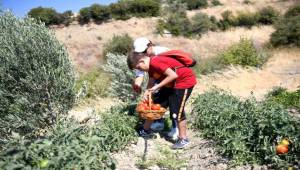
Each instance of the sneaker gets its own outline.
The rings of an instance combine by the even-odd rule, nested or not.
[[[170,139],[175,140],[179,139],[178,138],[179,132],[177,126],[176,128],[172,128],[171,131],[168,132],[167,135]]]
[[[176,143],[172,146],[172,149],[182,149],[186,147],[188,144],[189,146],[189,142],[190,143],[188,139],[181,139],[179,138]]]
[[[142,128],[138,131],[138,135],[141,137],[146,138],[150,138],[154,136],[154,133],[150,130],[146,130],[143,128]]]
[[[164,122],[156,121],[152,123],[150,128],[152,129],[150,130],[157,131],[162,131],[164,128]]]

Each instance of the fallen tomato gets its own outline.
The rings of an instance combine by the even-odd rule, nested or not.
[[[288,146],[290,143],[288,139],[284,139],[279,143],[282,145]]]
[[[280,144],[276,147],[276,153],[279,154],[284,154],[288,152],[288,146]]]

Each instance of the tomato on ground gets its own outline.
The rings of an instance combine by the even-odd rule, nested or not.
[[[288,146],[280,144],[276,147],[276,153],[279,154],[284,154],[288,152]]]

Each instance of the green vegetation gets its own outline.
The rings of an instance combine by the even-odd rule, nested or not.
[[[259,23],[268,25],[269,24],[273,24],[277,21],[279,16],[279,12],[277,11],[272,7],[269,6],[267,7],[262,8],[259,12],[259,16],[260,16],[258,21]]]
[[[132,89],[133,78],[135,77],[133,71],[128,69],[127,64],[127,56],[123,55],[120,55],[109,53],[106,56],[106,62],[103,68],[111,77],[111,81],[108,89],[107,90],[108,95],[112,97],[115,97],[125,102],[131,102],[137,99],[138,96],[136,95]]]
[[[128,55],[132,50],[133,39],[127,34],[122,34],[124,35],[114,35],[111,40],[110,40],[104,45],[103,56],[105,56],[109,53],[117,54],[122,55]]]
[[[169,4],[164,10],[163,19],[158,20],[156,27],[157,32],[160,34],[164,33],[165,30],[168,30],[172,35],[179,36],[192,37],[190,36],[196,37],[200,36],[208,31],[226,30],[232,27],[242,26],[250,28],[253,26],[261,24],[274,24],[278,19],[280,13],[273,8],[269,6],[261,9],[257,12],[252,13],[250,12],[240,11],[235,17],[232,12],[227,10],[222,13],[222,19],[218,20],[213,16],[210,17],[206,14],[202,13],[198,13],[194,15],[191,19],[188,19],[186,13],[186,8],[185,4],[179,3],[176,1]]]
[[[259,67],[264,63],[267,58],[262,54],[264,53],[259,53],[258,51],[251,40],[242,38],[238,44],[235,44],[230,47],[224,52],[220,54],[221,62],[227,65],[233,64],[234,65],[248,66]]]
[[[218,0],[212,0],[211,3],[213,6],[217,6],[224,5]]]
[[[123,1],[119,1],[121,2],[109,4],[111,5],[109,7],[111,12],[111,17],[117,20],[126,20],[130,18],[130,13],[128,13],[129,7],[127,3]]]
[[[80,124],[73,120],[68,120],[68,119],[59,121],[52,131],[42,138],[34,141],[30,141],[21,139],[11,142],[0,155],[0,169],[40,169],[44,168],[51,169],[116,169],[116,162],[111,156],[111,152],[123,149],[131,141],[135,140],[136,136],[134,127],[138,120],[134,117],[130,117],[124,112],[122,107],[114,108],[106,113],[101,113],[101,121],[87,124]]]
[[[104,70],[97,68],[95,68],[90,71],[86,73],[80,74],[78,80],[76,80],[76,84],[75,88],[78,93],[79,96],[78,97],[88,98],[103,97],[107,96],[107,90],[109,86],[110,80],[110,78],[108,74],[103,71]]]
[[[75,99],[74,86],[75,78],[72,66],[66,49],[58,41],[52,33],[41,23],[37,23],[31,18],[18,19],[10,13],[0,13],[0,33],[1,37],[0,58],[1,62],[0,71],[1,80],[0,85],[0,146],[10,140],[12,136],[21,136],[25,138],[35,136],[38,130],[52,125],[56,122],[57,118],[66,113],[73,104]]]
[[[85,24],[91,21],[92,16],[91,11],[89,7],[84,7],[86,8],[81,8],[79,12],[78,20],[80,24]]]
[[[186,5],[183,4],[176,1],[175,1],[171,3],[166,7],[165,7],[163,15],[163,19],[158,21],[158,23],[156,27],[158,32],[158,33],[162,34],[164,30],[168,30],[172,35],[179,36],[184,36],[188,37],[191,36],[191,24],[186,14]]]
[[[213,90],[200,95],[193,101],[193,127],[199,130],[204,137],[211,139],[217,142],[218,149],[221,154],[231,159],[232,165],[251,164],[266,164],[270,165],[272,169],[287,168],[285,167],[296,165],[300,159],[300,120],[290,116],[286,110],[272,102],[259,102],[252,98],[242,101],[226,92],[218,90]],[[288,138],[291,142],[288,153],[281,155],[277,155],[275,147],[284,138]]]
[[[187,160],[180,159],[180,155],[179,157],[180,152],[172,150],[170,147],[166,146],[158,146],[154,149],[158,150],[159,154],[157,157],[153,158],[148,158],[142,159],[144,158],[139,159],[137,163],[136,164],[139,168],[143,169],[147,169],[154,165],[158,165],[160,168],[165,169],[169,169],[173,170],[182,168],[186,166]]]
[[[266,100],[277,103],[278,104],[282,105],[286,108],[294,108],[298,109],[299,112],[300,110],[300,89],[294,92],[288,92],[287,89],[280,87],[276,87],[266,95]]]
[[[207,0],[180,0],[181,3],[185,3],[186,4],[188,9],[191,10],[196,9],[203,8],[208,6],[208,4]]]
[[[129,0],[125,2],[129,4],[128,5],[129,7],[127,12],[132,16],[137,17],[146,17],[159,16],[160,4],[159,0]]]
[[[56,25],[60,24],[69,25],[69,24],[72,20],[72,11],[69,10],[64,12],[65,13],[60,13],[56,12],[56,10],[52,8],[48,8],[39,7],[31,9],[28,13],[28,16],[37,19],[35,20],[39,20],[45,23],[45,25],[49,26],[50,25]]]
[[[94,4],[90,6],[91,17],[94,19],[95,23],[98,23],[99,24],[106,21],[110,19],[110,12],[108,7],[106,6],[101,5],[97,4]]]
[[[242,38],[239,43],[233,45],[227,49],[219,53],[217,56],[203,59],[200,60],[194,69],[199,74],[206,74],[219,70],[226,68],[229,65],[238,65],[245,66],[260,67],[267,61],[268,57],[267,53],[263,49],[261,50],[257,50],[251,40]]]
[[[266,25],[273,24],[278,20],[279,16],[279,12],[274,9],[273,7],[269,6],[268,6],[261,9],[257,12],[250,12],[240,11],[235,17],[232,12],[228,10],[222,13],[222,18],[218,23],[219,28],[222,30],[226,30],[232,27],[241,26],[247,27],[250,28],[253,26],[257,25],[262,24]]]
[[[191,28],[191,32],[195,35],[201,36],[201,34],[203,34],[209,31],[210,30],[216,30],[217,28],[217,26],[214,19],[210,18],[209,17],[209,16],[203,13],[196,13],[191,19],[192,23]]]
[[[277,46],[288,45],[300,47],[300,4],[299,4],[290,8],[286,13],[275,25],[275,32],[273,32],[271,36],[271,40],[270,40],[272,45]]]

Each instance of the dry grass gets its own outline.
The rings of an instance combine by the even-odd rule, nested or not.
[[[235,95],[243,97],[249,97],[252,91],[255,97],[259,99],[263,98],[265,94],[275,86],[281,86],[286,88],[290,90],[295,90],[299,87],[300,83],[300,49],[277,49],[273,51],[273,56],[265,66],[261,69],[255,69],[253,68],[245,69],[238,67],[232,67],[225,71],[221,73],[217,73],[210,75],[206,76],[202,76],[199,80],[198,86],[196,88],[197,93],[202,93],[207,90],[213,87],[217,87],[222,89],[231,91]]]
[[[196,14],[196,13],[201,12],[208,14],[210,16],[215,16],[215,17],[220,19],[221,17],[221,13],[227,10],[231,10],[234,14],[240,11],[256,12],[257,11],[262,8],[267,6],[271,6],[273,7],[281,13],[283,13],[292,5],[298,1],[296,0],[284,0],[286,1],[280,0],[249,0],[253,3],[249,4],[242,3],[244,2],[244,0],[218,0],[224,5],[220,6],[217,6],[204,9],[189,11],[187,13],[188,16],[191,17]]]
[[[156,18],[140,19],[133,18],[127,21],[117,21],[99,25],[93,24],[81,26],[77,25],[72,25],[65,28],[56,30],[56,35],[60,41],[65,44],[77,69],[82,70],[87,70],[91,68],[100,61],[101,62],[103,57],[102,54],[104,44],[114,35],[119,35],[127,33],[133,38],[141,36],[145,36],[152,40],[155,43],[159,45],[166,46],[172,49],[182,49],[204,58],[214,56],[220,51],[239,41],[241,37],[252,39],[259,44],[263,44],[269,41],[269,35],[273,32],[273,28],[269,26],[253,27],[252,29],[242,28],[236,28],[223,32],[210,32],[204,35],[199,39],[189,39],[182,37],[169,37],[167,36],[163,37],[154,33],[155,29]]]

